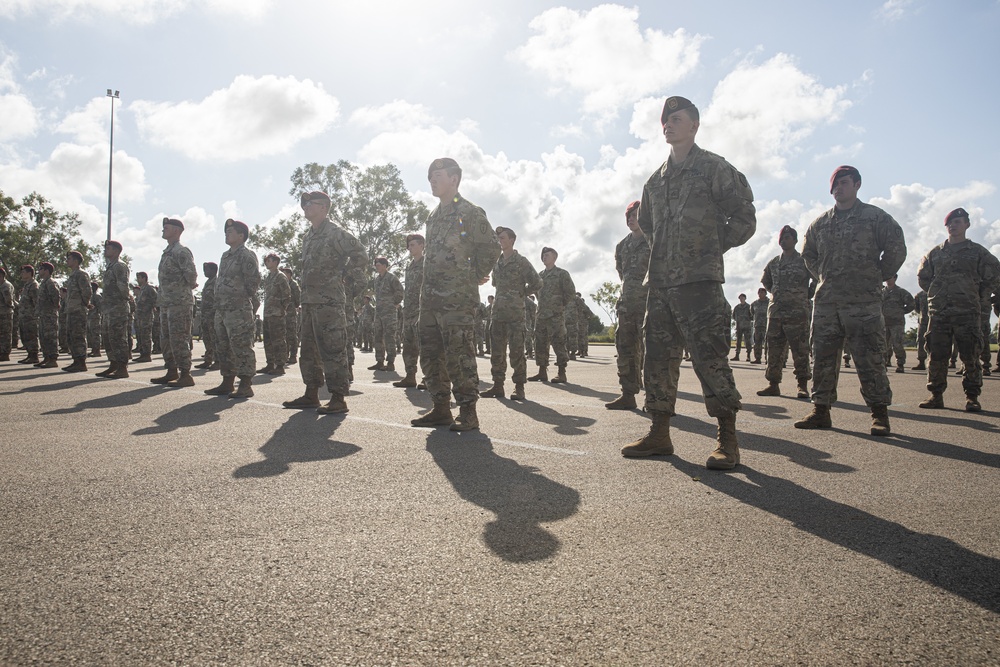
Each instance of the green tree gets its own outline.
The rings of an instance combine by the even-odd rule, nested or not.
[[[65,213],[58,211],[40,194],[33,192],[18,202],[0,191],[0,264],[7,268],[9,274],[17,279],[19,267],[25,264],[37,265],[44,261],[52,262],[62,275],[68,271],[65,261],[66,253],[75,250],[81,253],[84,259],[83,268],[91,273],[101,265],[103,254],[101,244],[88,245],[79,232],[82,224],[77,213]]]
[[[605,281],[596,292],[590,295],[591,299],[601,307],[609,317],[613,327],[617,324],[617,304],[621,294],[621,284],[610,281]]]

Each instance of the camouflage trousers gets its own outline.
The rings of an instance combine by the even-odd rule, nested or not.
[[[526,361],[524,342],[524,325],[522,321],[506,322],[492,321],[490,330],[491,344],[491,375],[494,383],[503,383],[506,376],[507,366],[505,354],[509,346],[510,365],[513,371],[512,379],[515,384],[527,382]]]
[[[68,321],[67,312],[61,311],[59,315],[59,336],[58,338],[60,350],[69,350],[68,337]]]
[[[374,321],[366,321],[361,323],[361,327],[362,347],[370,350],[374,348]],[[303,319],[303,329],[305,329],[304,318]]]
[[[886,323],[885,331],[886,345],[885,365],[890,366],[894,354],[896,359],[896,365],[900,367],[904,367],[906,360],[906,354],[904,342],[904,323]]]
[[[534,347],[535,327],[534,322],[525,322],[525,346],[528,357],[534,357]]]
[[[348,336],[347,349],[348,362],[349,368],[353,368],[355,361],[355,352],[354,345],[350,339],[353,332],[358,331],[358,324],[356,320],[356,313],[350,301],[346,301],[344,310],[345,314],[346,331]]]
[[[618,321],[615,333],[615,343],[617,355],[617,371],[619,381],[623,394],[636,395],[642,388],[642,370],[644,361],[645,345],[643,334],[643,323],[645,315],[644,304],[642,309],[635,308],[628,311],[618,309]]]
[[[567,353],[575,354],[579,351],[578,330],[578,322],[576,318],[566,318],[565,322],[566,336],[566,345]]]
[[[848,345],[861,385],[861,393],[868,406],[891,404],[892,394],[885,366],[885,327],[880,303],[858,304],[815,304],[812,328],[813,375],[812,402],[818,405],[831,405],[837,401],[837,387],[843,349]]]
[[[983,343],[980,358],[982,362],[983,368],[989,369],[991,362],[991,351],[989,341],[991,330],[989,315],[989,312],[983,314],[982,319],[982,337]]]
[[[59,345],[59,316],[55,311],[50,313],[44,313],[37,316],[39,340],[42,354],[45,358],[54,358],[58,357]]]
[[[402,327],[402,356],[404,363],[405,372],[408,374],[415,374],[418,368],[420,347],[419,343],[418,324],[418,320],[415,318],[409,321],[404,320]]]
[[[291,313],[286,313],[285,317],[286,333],[286,340],[289,354],[289,358],[298,355],[299,339],[298,312],[293,309]]]
[[[431,312],[421,309],[418,324],[420,351],[420,364],[428,391],[436,405],[448,402],[452,393],[458,406],[475,404],[478,399],[479,379],[476,358],[476,349],[474,335],[473,308],[463,311]]]
[[[385,361],[393,362],[396,355],[396,345],[397,317],[395,312],[384,314],[377,314],[375,318],[374,331],[374,342],[376,362],[381,363]]]
[[[749,361],[752,349],[752,345],[753,331],[752,327],[744,327],[736,326],[736,350],[734,356],[738,358],[742,347],[745,347],[748,361]]]
[[[753,332],[753,344],[754,361],[760,361],[762,353],[766,341],[767,333],[766,325],[762,327],[754,327]],[[748,348],[748,355],[749,353],[749,346]]]
[[[979,313],[973,313],[968,315],[952,316],[930,315],[927,334],[927,345],[929,356],[927,389],[933,393],[943,393],[947,387],[948,366],[953,342],[965,367],[962,383],[963,389],[968,396],[979,396],[983,385],[980,356],[983,345],[982,329]]]
[[[103,316],[96,308],[88,314],[87,321],[87,343],[88,347],[94,350],[99,350],[102,346]]]
[[[206,311],[202,310],[200,317],[200,327],[201,339],[205,347],[205,360],[212,363],[217,358],[216,349],[215,320],[215,311]]]
[[[581,319],[578,325],[578,343],[579,353],[586,357],[589,352],[589,321],[585,321]]]
[[[343,305],[314,304],[310,303],[301,305],[302,311],[301,346],[299,362],[303,380],[307,387],[320,387],[325,383],[328,390],[333,394],[347,397],[350,387],[350,369],[348,355],[348,340],[347,323]]]
[[[37,355],[39,351],[39,326],[37,317],[33,316],[24,315],[20,317],[19,325],[21,341],[28,355]]]
[[[787,351],[790,350],[794,365],[794,376],[799,383],[805,382],[811,379],[809,348],[810,323],[808,313],[797,316],[770,315],[768,321],[766,339],[768,361],[765,372],[765,379],[770,383],[780,383],[783,375],[783,366],[787,358]]]
[[[926,343],[927,321],[928,318],[921,317],[918,322],[917,345],[917,352],[918,362],[924,363],[927,357]]]
[[[103,339],[107,356],[109,361],[123,364],[128,362],[130,356],[128,332],[129,314],[127,304],[119,307],[107,309],[103,312],[102,322],[103,326]]]
[[[264,316],[263,321],[263,339],[266,363],[274,367],[284,366],[288,359],[288,351],[284,315]]]
[[[67,347],[73,359],[85,358],[88,352],[87,341],[87,311],[67,311],[66,320],[66,329]]]
[[[0,313],[0,357],[9,357],[11,352],[12,344],[13,312]]]
[[[565,367],[568,362],[568,354],[566,340],[566,328],[564,318],[559,316],[542,319],[537,319],[535,326],[535,363],[540,368],[546,368],[549,364],[550,357],[549,352],[550,344],[555,353],[557,367]]]
[[[137,312],[135,316],[136,340],[136,344],[137,352],[143,356],[150,356],[152,348],[153,316],[152,312],[146,313],[139,313]]]
[[[255,331],[254,317],[249,303],[242,307],[232,309],[216,308],[214,325],[216,359],[220,364],[220,372],[223,377],[252,377],[256,372],[256,359],[253,347]]]
[[[477,352],[482,353],[485,340],[485,322],[475,317],[474,328],[475,343]]]
[[[190,372],[192,361],[190,344],[193,314],[192,306],[188,305],[181,306],[160,306],[160,339],[164,361],[167,369],[178,369],[185,372]]]
[[[708,414],[713,417],[733,415],[741,408],[741,396],[736,387],[734,377],[728,362],[729,347],[726,331],[729,326],[726,298],[721,283],[702,281],[670,288],[650,287],[648,295],[644,328],[646,353],[644,367],[644,381],[646,392],[645,410],[671,416],[675,414],[675,407],[681,363],[685,349],[689,352],[694,370],[700,382]]]

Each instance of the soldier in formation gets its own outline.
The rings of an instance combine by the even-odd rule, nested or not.
[[[885,321],[886,351],[885,364],[887,368],[891,366],[893,355],[896,359],[896,373],[905,373],[906,354],[904,340],[905,316],[914,310],[915,306],[914,297],[906,290],[895,283],[898,276],[894,275],[887,279],[882,291],[882,313]]]
[[[280,258],[273,252],[264,257],[264,263],[267,273],[264,283],[263,322],[263,337],[266,365],[257,372],[277,376],[285,375],[285,365],[288,359],[285,318],[291,298],[291,290],[285,274],[279,271]]]
[[[925,345],[926,341],[925,337],[929,318],[927,294],[925,290],[920,290],[914,297],[914,310],[917,314],[918,320],[918,328],[916,344],[917,346],[917,364],[910,370],[916,370],[921,371],[926,370],[927,349]]]
[[[163,218],[162,237],[168,244],[162,253],[158,269],[159,290],[157,304],[160,310],[160,338],[164,362],[167,370],[166,375],[149,380],[155,384],[161,384],[171,387],[191,387],[195,384],[190,372],[192,364],[190,345],[194,302],[193,291],[197,284],[198,274],[191,251],[179,242],[184,229],[183,221],[171,218]]]
[[[770,302],[767,296],[767,290],[761,287],[758,291],[758,298],[751,305],[751,311],[753,326],[753,343],[754,359],[749,363],[756,364],[761,364],[762,352],[765,351],[764,344],[766,340],[767,328],[767,314]]]
[[[736,347],[735,353],[731,360],[738,361],[742,346],[746,348],[746,361],[751,361],[751,357],[753,330],[753,320],[751,306],[747,301],[747,295],[742,293],[738,297],[739,303],[732,310],[732,319],[735,323]]]
[[[14,327],[14,321],[13,317],[15,300],[15,292],[12,284],[8,282],[6,269],[0,265],[0,361],[9,361],[13,340],[12,331]]]
[[[134,361],[138,363],[152,362],[152,347],[153,317],[157,302],[158,295],[156,290],[148,281],[147,272],[141,271],[136,273],[138,288],[137,293],[134,292],[135,312],[136,345],[139,356]]]
[[[83,261],[82,254],[77,251],[72,251],[66,254],[66,260],[70,273],[65,282],[64,288],[66,292],[65,297],[67,346],[73,360],[72,364],[61,369],[68,372],[83,372],[88,370],[86,363],[87,355],[87,314],[90,308],[93,294],[89,275],[81,269]]]
[[[123,250],[120,242],[113,240],[107,240],[104,245],[104,257],[106,264],[102,281],[104,295],[101,303],[103,327],[103,338],[108,359],[110,363],[108,369],[95,374],[99,377],[118,379],[129,378],[128,365],[130,358],[129,339],[128,335],[131,290],[129,288],[129,267],[119,260]]]
[[[617,373],[622,395],[604,406],[609,410],[635,410],[637,406],[635,397],[642,388],[642,374],[644,354],[643,326],[648,290],[644,283],[649,264],[650,246],[638,222],[639,201],[634,201],[626,207],[625,216],[629,234],[617,244],[615,252],[616,270],[622,283],[621,294],[616,306],[617,324],[615,335],[615,344],[617,355]]]
[[[535,300],[535,295],[528,295],[525,299],[524,303],[525,315],[525,336],[526,358],[530,359],[534,359],[534,347],[535,325],[537,314],[537,304]]]
[[[374,280],[375,308],[374,339],[376,363],[367,369],[375,371],[395,371],[394,361],[396,354],[397,307],[404,301],[404,289],[398,278],[390,272],[388,258],[378,256],[373,263],[377,275]]]
[[[419,345],[418,324],[420,308],[420,291],[423,278],[425,240],[422,234],[411,234],[406,237],[406,243],[410,258],[404,273],[404,296],[402,312],[402,353],[405,375],[401,380],[394,382],[393,386],[403,388],[417,387],[416,376],[419,360]]]
[[[21,267],[21,276],[22,286],[19,298],[19,327],[21,334],[21,339],[27,354],[25,359],[19,361],[20,364],[37,364],[39,360],[39,330],[37,312],[37,306],[39,290],[39,284],[35,278],[36,271],[33,265],[27,264]]]
[[[206,279],[201,296],[201,307],[199,312],[201,337],[205,347],[203,362],[195,367],[201,369],[212,369],[217,363],[215,325],[216,304],[215,295],[218,271],[218,265],[214,262],[204,262],[202,272]]]
[[[565,310],[575,304],[575,287],[569,273],[556,265],[559,253],[551,247],[544,247],[541,252],[541,260],[545,267],[539,274],[542,281],[542,287],[538,294],[538,312],[535,325],[535,362],[538,370],[536,374],[528,378],[529,381],[548,381],[549,351],[551,345],[556,357],[557,375],[551,379],[553,383],[567,383],[566,369],[569,359],[566,340],[567,334]]]
[[[99,293],[100,287],[97,282],[91,281],[91,288],[92,292],[91,305],[87,317],[87,345],[90,350],[89,357],[96,358],[101,356],[102,340],[102,313],[101,304],[103,300],[103,296]]]
[[[287,267],[280,268],[288,280],[291,297],[285,317],[287,343],[289,356],[286,365],[292,365],[297,364],[299,343],[299,313],[301,301],[301,290],[299,284],[294,278],[292,270]],[[351,315],[350,319],[353,323],[353,308],[349,301],[349,307]]]

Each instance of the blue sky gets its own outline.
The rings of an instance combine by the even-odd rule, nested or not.
[[[600,4],[525,2],[277,2],[253,0],[0,0],[0,189],[17,198],[37,189],[61,208],[79,212],[93,242],[106,235],[109,87],[122,91],[116,107],[114,237],[123,241],[136,269],[154,272],[160,252],[159,221],[164,215],[183,217],[196,261],[217,260],[223,251],[222,224],[228,216],[265,225],[291,213],[296,203],[287,196],[291,171],[306,162],[396,163],[411,191],[432,206],[425,167],[435,156],[454,156],[464,167],[463,195],[484,207],[492,222],[516,229],[519,249],[537,264],[541,245],[555,246],[585,296],[614,276],[613,246],[626,233],[623,211],[668,153],[657,124],[663,98],[674,93],[691,98],[703,112],[698,144],[720,153],[746,174],[757,198],[758,232],[748,244],[727,254],[727,294],[754,293],[765,262],[777,253],[776,232],[786,223],[801,231],[832,202],[827,185],[831,169],[845,162],[861,169],[863,198],[888,210],[904,227],[910,253],[899,283],[915,293],[918,259],[945,236],[943,216],[959,205],[973,212],[971,237],[1000,254],[998,91],[1000,1],[945,3],[922,0],[826,3],[757,2]]]

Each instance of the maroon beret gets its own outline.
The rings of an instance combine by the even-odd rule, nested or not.
[[[55,272],[55,266],[51,263],[46,261],[39,264],[39,269],[47,269],[51,274]]]
[[[120,252],[124,249],[121,243],[117,241],[109,239],[105,241],[104,246],[105,248],[112,247],[116,248]]]
[[[29,264],[26,264],[21,267],[21,271],[26,271],[32,274],[33,276],[35,273],[35,267]]]
[[[948,213],[945,219],[945,223],[946,227],[952,219],[959,218],[964,218],[968,221],[970,221],[970,217],[968,213],[965,209],[960,207]]]
[[[625,212],[626,220],[632,212],[637,210],[640,205],[640,201],[637,200],[630,203],[626,208]]]
[[[797,232],[794,228],[789,225],[785,225],[779,232],[779,242],[781,237],[786,234],[791,234],[796,241],[798,237]]]
[[[240,221],[231,218],[226,220],[224,224],[224,230],[231,227],[235,228],[243,233],[244,237],[249,238],[249,230],[248,226],[244,223]]]
[[[841,165],[835,169],[830,178],[830,192],[832,195],[835,181],[842,176],[847,175],[853,175],[855,180],[860,181],[861,177],[860,173],[857,168],[847,165]]]

